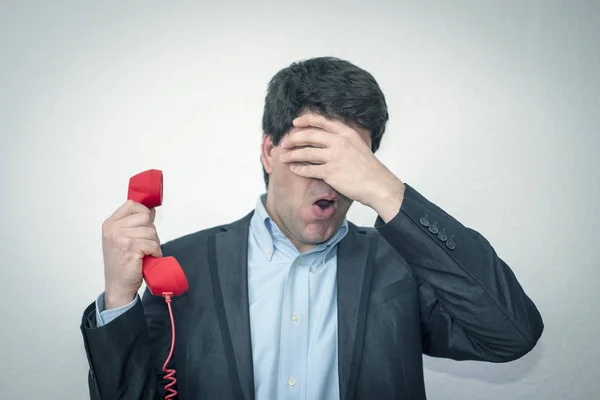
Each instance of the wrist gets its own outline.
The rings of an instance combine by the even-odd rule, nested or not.
[[[400,209],[404,198],[405,186],[403,182],[396,178],[394,181],[385,185],[375,193],[374,197],[371,202],[370,207],[375,210],[382,220],[386,223],[390,221],[396,216]]]
[[[136,292],[126,291],[120,290],[116,290],[112,288],[106,288],[104,295],[104,305],[105,310],[108,310],[117,308],[122,307],[130,303],[135,298]]]

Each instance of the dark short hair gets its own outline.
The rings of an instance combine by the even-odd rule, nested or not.
[[[370,132],[372,145],[371,150],[375,153],[380,145],[389,116],[384,95],[374,77],[368,72],[345,60],[332,57],[319,57],[293,63],[278,72],[269,82],[266,96],[262,121],[262,129],[264,134],[272,136],[273,145],[278,145],[283,136],[293,127],[293,120],[307,110],[331,119],[337,119],[360,127]],[[269,175],[263,167],[265,184],[268,189]]]

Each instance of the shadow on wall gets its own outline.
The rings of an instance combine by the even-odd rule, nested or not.
[[[518,381],[528,376],[535,368],[539,363],[544,351],[544,344],[541,339],[534,348],[529,353],[517,360],[506,363],[496,363],[469,361],[464,361],[458,362],[453,360],[441,359],[424,356],[424,365],[425,369],[463,379],[479,380],[485,382],[495,384],[504,384]]]

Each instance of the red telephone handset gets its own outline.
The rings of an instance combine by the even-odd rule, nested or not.
[[[171,297],[180,295],[188,290],[188,281],[180,265],[175,258],[171,256],[158,258],[146,255],[143,259],[142,269],[143,277],[152,295],[165,297],[171,321],[171,348],[168,356],[163,366],[166,380],[171,381],[165,387],[165,391],[169,393],[164,399],[172,399],[177,396],[177,391],[173,388],[176,383],[175,375],[176,371],[167,367],[172,356],[175,344],[175,328],[171,301]],[[149,208],[154,208],[162,204],[163,177],[162,171],[151,169],[130,177],[128,192],[128,200],[133,200]]]
[[[188,290],[188,281],[181,267],[173,256],[158,258],[147,256],[143,258],[143,268],[142,266],[143,277],[151,293],[158,296],[166,293],[170,293],[174,296],[180,295]],[[143,205],[149,208],[154,208],[162,205],[163,191],[163,175],[161,170],[152,169],[137,174],[130,178],[127,198]]]

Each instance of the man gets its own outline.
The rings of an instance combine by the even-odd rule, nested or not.
[[[169,367],[176,369],[176,387],[180,399],[426,399],[421,354],[458,360],[507,362],[521,357],[533,348],[543,332],[542,317],[513,274],[482,235],[466,227],[394,175],[375,157],[388,119],[385,98],[372,75],[347,61],[331,58],[318,58],[296,63],[278,72],[271,80],[265,102],[261,156],[267,192],[257,199],[256,208],[235,222],[190,234],[160,246],[153,222],[155,212],[131,201],[124,204],[102,225],[106,291],[84,311],[81,327],[90,367],[89,382],[91,399],[157,399],[166,394],[163,367],[171,346],[171,325],[165,300],[146,291],[141,299],[136,295],[142,281],[141,260],[144,255],[173,256],[181,263],[189,282],[189,290],[172,301],[177,339]],[[373,228],[359,227],[346,220],[346,213],[354,200],[374,209],[378,215]]]

